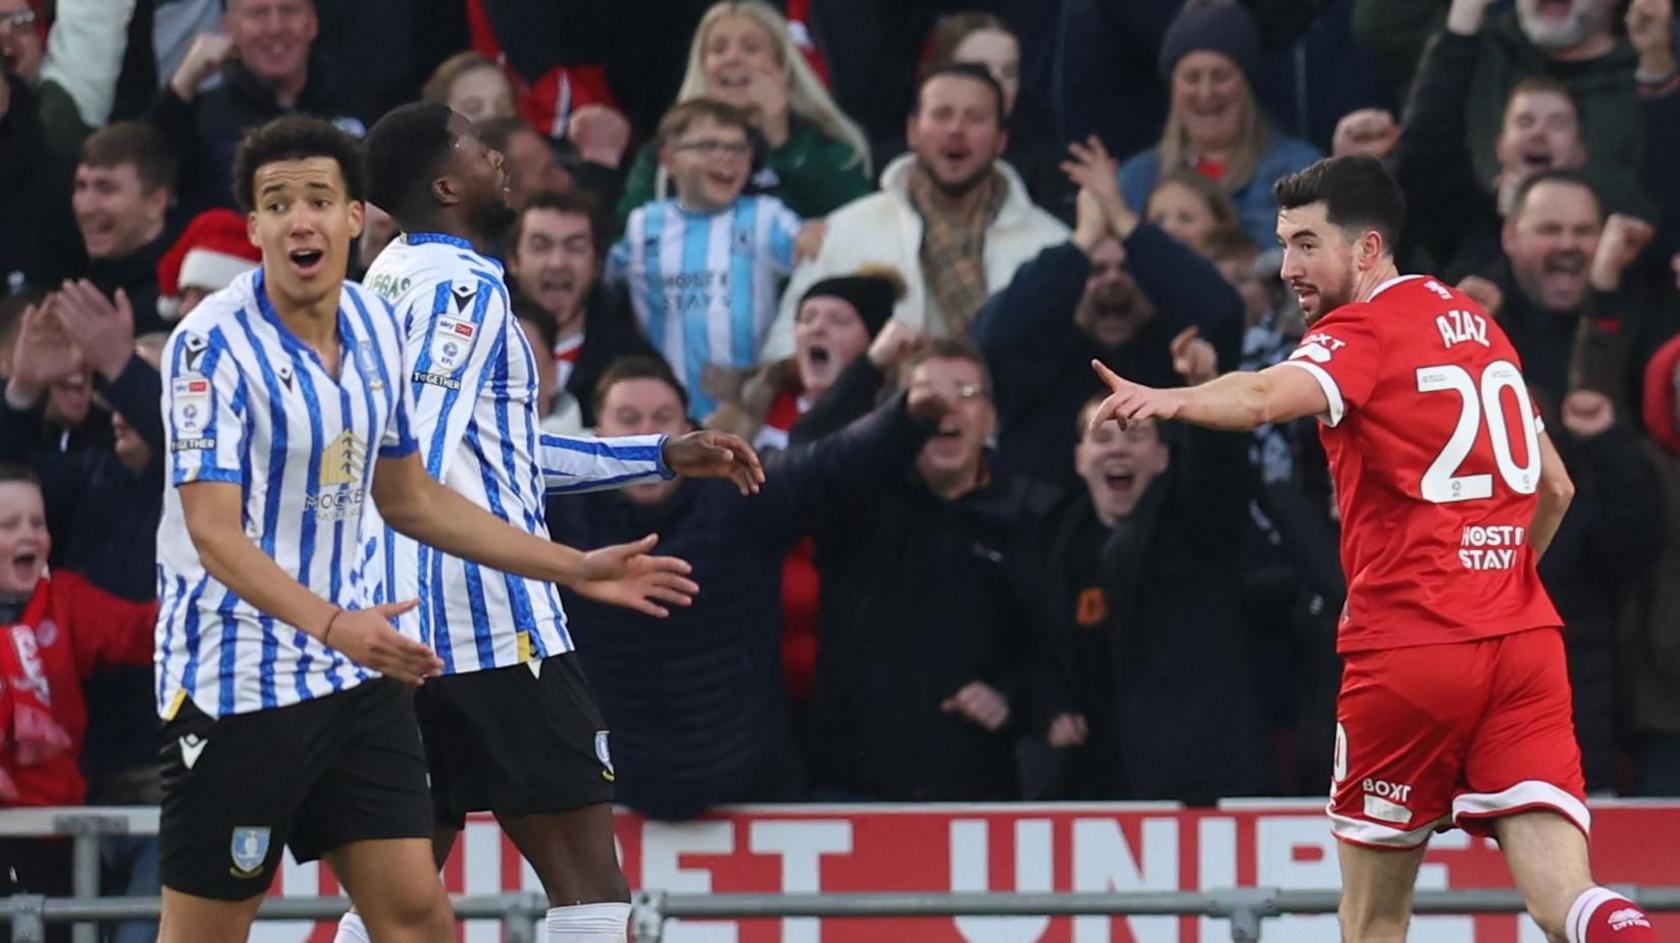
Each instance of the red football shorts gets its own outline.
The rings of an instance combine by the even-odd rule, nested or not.
[[[1493,818],[1538,809],[1554,810],[1588,833],[1590,822],[1572,719],[1571,695],[1561,631],[1550,627],[1474,641],[1350,653],[1345,655],[1329,812],[1335,837],[1355,845],[1405,850],[1425,843],[1432,832],[1456,825],[1477,835],[1491,835]]]

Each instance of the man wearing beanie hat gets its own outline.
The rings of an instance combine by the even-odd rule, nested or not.
[[[261,259],[260,249],[251,243],[245,220],[232,210],[217,208],[202,213],[191,222],[178,240],[159,262],[157,268],[159,291],[157,310],[162,319],[173,321],[185,316],[205,297],[228,286],[239,275],[257,266]]]
[[[1260,31],[1249,11],[1235,0],[1190,0],[1170,25],[1161,45],[1159,65],[1170,92],[1169,119],[1157,146],[1128,160],[1120,169],[1119,182],[1128,206],[1141,211],[1163,170],[1187,165],[1222,185],[1236,204],[1244,231],[1263,244],[1272,244],[1276,207],[1270,189],[1274,180],[1305,167],[1321,156],[1313,146],[1270,129],[1253,90],[1262,54]]]

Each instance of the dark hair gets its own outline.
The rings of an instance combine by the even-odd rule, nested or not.
[[[652,379],[664,382],[675,391],[686,416],[690,406],[689,396],[682,384],[678,381],[669,365],[662,358],[641,354],[622,356],[611,363],[602,374],[596,384],[592,396],[591,409],[597,417],[602,415],[606,398],[612,387],[621,382],[636,379]]]
[[[1541,184],[1554,183],[1576,186],[1586,190],[1592,197],[1601,217],[1603,202],[1596,189],[1587,177],[1575,170],[1553,168],[1535,173],[1522,181],[1514,191],[1506,219],[1516,221],[1523,214],[1532,191]]]
[[[404,230],[412,229],[414,213],[426,203],[432,179],[437,175],[455,142],[449,123],[454,113],[448,106],[437,102],[415,102],[395,108],[380,118],[369,131],[364,149],[369,201],[392,216]]]
[[[40,479],[34,469],[27,465],[9,461],[0,461],[0,483],[25,483],[40,487]]]
[[[1009,122],[1009,117],[1004,108],[1005,94],[1001,85],[986,67],[974,63],[958,62],[951,62],[928,69],[919,81],[913,103],[912,117],[919,114],[925,89],[935,79],[946,76],[962,77],[980,82],[990,89],[995,97],[996,113],[999,126],[1006,128]]]
[[[352,137],[324,119],[302,115],[288,115],[270,121],[247,132],[240,144],[234,160],[233,172],[235,196],[241,211],[248,213],[254,209],[254,175],[262,167],[272,163],[320,157],[330,158],[336,162],[345,183],[349,200],[362,201],[365,178],[360,144]]]
[[[95,132],[83,142],[80,154],[80,163],[89,167],[111,168],[127,164],[134,166],[143,190],[149,194],[160,187],[175,188],[178,174],[178,158],[167,136],[150,124],[137,121],[121,121],[109,125]]]
[[[1204,175],[1189,167],[1178,167],[1164,171],[1158,175],[1145,201],[1145,212],[1158,191],[1169,185],[1179,185],[1188,189],[1203,201],[1215,222],[1216,229],[1225,229],[1240,226],[1240,218],[1231,197],[1220,185]]]
[[[1367,155],[1323,158],[1304,169],[1279,179],[1273,186],[1273,194],[1281,210],[1294,209],[1318,202],[1325,203],[1327,220],[1352,237],[1357,231],[1376,230],[1382,238],[1384,251],[1391,254],[1405,223],[1405,201],[1400,187],[1378,159]]]
[[[605,231],[605,223],[600,217],[600,208],[596,201],[588,194],[576,191],[543,190],[531,195],[523,205],[510,229],[505,245],[509,254],[515,254],[522,238],[525,220],[530,211],[543,210],[564,214],[583,216],[589,220],[591,231],[591,242],[598,258],[602,255],[602,235]]]
[[[908,364],[904,376],[908,376],[910,371],[931,360],[961,360],[973,363],[979,370],[983,390],[989,401],[992,397],[993,385],[991,374],[983,353],[973,341],[962,337],[947,337],[928,340],[917,354]]]
[[[685,132],[700,119],[707,118],[720,125],[737,128],[747,136],[750,144],[753,131],[751,122],[746,112],[730,104],[707,98],[694,98],[675,105],[661,118],[654,140],[656,149],[663,147]]]

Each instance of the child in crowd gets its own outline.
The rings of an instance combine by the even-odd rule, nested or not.
[[[22,466],[0,462],[0,806],[75,806],[85,802],[86,786],[78,766],[87,717],[80,682],[97,667],[116,664],[150,664],[157,604],[126,601],[95,587],[75,573],[46,569],[52,542],[46,526],[44,500],[35,473]]]
[[[1191,169],[1181,168],[1162,174],[1151,191],[1145,209],[1145,218],[1187,246],[1206,256],[1209,238],[1219,231],[1239,228],[1239,220],[1232,200],[1218,184]]]
[[[776,313],[780,283],[793,267],[801,219],[773,196],[742,196],[753,166],[747,115],[735,107],[703,98],[675,105],[661,122],[656,139],[661,168],[671,179],[676,198],[648,203],[631,212],[622,240],[611,250],[606,267],[607,280],[627,282],[635,313],[644,331],[689,391],[695,418],[707,418],[720,403],[735,401],[746,373],[757,365],[759,348]]]

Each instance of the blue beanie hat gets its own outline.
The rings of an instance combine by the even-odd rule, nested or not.
[[[1205,50],[1222,53],[1234,61],[1252,85],[1261,59],[1261,42],[1258,27],[1248,10],[1235,0],[1213,0],[1204,4],[1191,0],[1169,26],[1162,43],[1159,62],[1162,77],[1170,81],[1174,67],[1182,57],[1194,51]]]

